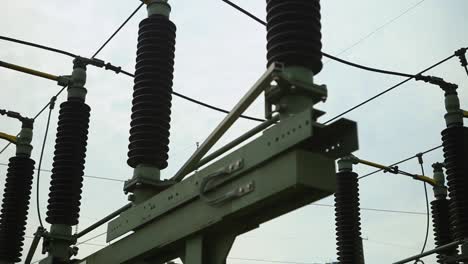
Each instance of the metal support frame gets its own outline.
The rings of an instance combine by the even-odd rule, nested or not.
[[[202,263],[223,264],[231,243],[227,243],[206,253],[201,248],[212,248],[211,241],[233,241],[236,236],[258,227],[261,223],[332,194],[335,187],[335,159],[357,149],[357,133],[355,123],[342,119],[329,126],[324,126],[315,122],[312,108],[286,119],[264,131],[263,135],[208,166],[185,180],[163,191],[152,198],[121,213],[119,217],[109,223],[108,227],[107,242],[112,241],[128,233],[133,232],[85,259],[87,264],[100,263],[162,263],[181,256],[185,264]],[[202,198],[202,193],[219,202],[211,203]],[[205,179],[210,179],[205,189],[201,187]],[[209,258],[207,256],[219,256],[218,260]]]
[[[224,264],[236,237],[258,227],[265,222],[330,195],[335,191],[335,160],[358,149],[357,127],[354,122],[342,119],[327,126],[317,123],[317,119],[323,112],[313,109],[314,104],[326,98],[326,87],[313,84],[313,73],[301,67],[289,67],[285,69],[282,64],[273,63],[180,169],[168,182],[168,186],[149,199],[140,199],[108,224],[106,241],[112,244],[77,262],[87,264],[116,263],[139,264],[161,264],[179,257],[186,264]],[[240,116],[264,90],[267,95],[268,103],[282,106],[279,116],[268,115],[268,120],[207,157],[203,158]],[[170,8],[165,0],[146,0],[149,15],[169,15]],[[262,135],[216,161],[211,161],[263,130]],[[197,171],[184,180],[185,176],[197,169]]]

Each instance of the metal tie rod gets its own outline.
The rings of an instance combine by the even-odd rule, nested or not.
[[[429,255],[443,251],[457,246],[465,242],[462,239],[461,241],[457,241],[441,246],[436,248],[408,258],[392,263],[395,264],[402,264],[410,262],[421,258]]]
[[[281,71],[283,65],[279,64],[273,63],[253,86],[243,97],[223,120],[214,130],[196,151],[192,155],[176,174],[170,179],[178,182],[184,179],[185,176],[196,168],[202,158],[232,125],[239,117],[264,90],[273,80],[275,72]]]
[[[130,203],[126,205],[112,213],[93,224],[87,228],[76,234],[75,233],[76,238],[79,238],[85,235],[102,225],[111,220],[119,215],[123,212],[127,210],[132,207],[132,204]]]

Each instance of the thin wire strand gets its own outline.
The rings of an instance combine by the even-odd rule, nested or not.
[[[401,164],[418,157],[417,155],[413,155],[413,156],[407,158],[399,161],[390,165],[389,167],[395,166]],[[379,169],[364,175],[358,178],[359,180],[366,178],[379,172],[383,171],[383,169]],[[438,145],[440,146],[434,147],[423,152],[420,154],[424,155],[428,153],[432,152],[438,149],[442,148],[442,145]]]
[[[464,66],[465,71],[468,77],[468,67],[466,66]]]
[[[107,234],[107,230],[106,232],[101,233],[88,239],[78,243],[75,245],[78,246],[84,244],[90,241],[103,236]]]
[[[359,210],[378,212],[389,213],[403,214],[418,215],[426,215],[426,213],[424,212],[409,211],[395,210],[382,209],[374,208],[367,208],[363,207]],[[334,207],[334,205],[324,204],[313,203],[312,206],[325,207],[335,208]]]
[[[200,105],[213,110],[224,113],[228,114],[231,112],[224,109],[205,103],[195,99],[191,98],[179,93],[173,91],[172,94],[186,100]],[[263,122],[267,120],[244,115],[240,115],[240,118],[244,118],[245,119],[259,122]]]
[[[248,16],[257,22],[265,26],[267,25],[267,23],[261,19],[244,9],[232,2],[227,0],[221,0],[242,13]]]
[[[426,205],[426,229],[424,242],[420,254],[424,253],[425,249],[427,245],[429,233],[430,223],[430,217],[429,200],[427,186],[428,185],[424,182],[425,203]],[[422,155],[422,154],[418,157],[421,157],[420,160],[420,164],[422,175],[425,176],[424,167],[422,160]],[[416,264],[421,261],[418,259],[416,260],[415,260],[414,264]]]
[[[47,119],[46,128],[42,144],[39,161],[37,170],[36,187],[36,203],[37,215],[39,223],[41,227],[45,227],[43,225],[40,208],[40,176],[43,158],[45,148],[50,125],[51,116],[54,106],[53,108],[53,104],[49,109],[48,117]],[[52,99],[50,100],[54,100],[56,99]]]
[[[92,57],[93,58],[95,58],[107,45],[120,31],[134,16],[141,8],[144,4],[145,3],[141,3],[131,14],[120,26],[105,42],[95,53]]]
[[[337,56],[341,55],[352,49],[366,40],[375,34],[379,31],[388,26],[415,8],[422,4],[425,0],[421,0],[423,1],[418,2],[407,9],[395,17],[378,27],[374,30],[351,45],[338,53]]]
[[[103,180],[111,181],[116,182],[120,182],[118,183],[124,182],[126,181],[118,179],[112,178],[104,177],[88,175],[84,174],[83,177],[88,178]],[[51,172],[53,171],[45,169],[41,169],[41,172],[53,173]],[[0,163],[0,166],[8,166],[8,164],[4,163]],[[38,170],[36,167],[34,170]]]

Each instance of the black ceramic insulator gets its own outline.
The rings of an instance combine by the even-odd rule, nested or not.
[[[267,0],[267,54],[268,66],[274,62],[282,63],[286,66],[301,66],[307,68],[316,74],[322,69],[322,57],[320,1],[318,0]]]
[[[7,173],[0,219],[0,262],[15,263],[20,262],[22,253],[26,225],[33,179],[34,166],[35,162],[31,159],[27,157],[17,157],[10,158]]]
[[[451,223],[455,230],[454,235],[457,240],[468,238],[468,157],[467,153],[468,149],[467,143],[468,139],[468,128],[462,127],[453,127],[445,129],[442,133],[442,138],[446,169],[448,190],[449,190],[450,204],[452,219]]]
[[[174,66],[176,27],[168,18],[162,15],[152,15],[141,22],[139,28],[138,44],[132,108],[129,150],[127,164],[134,168],[140,164],[152,165],[160,169],[166,168],[168,164],[169,138],[173,78]]]
[[[344,171],[337,174],[337,189],[335,195],[335,210],[336,230],[337,242],[338,260],[340,264],[358,264],[363,263],[363,250],[362,245],[359,200],[358,175],[353,172]]]
[[[445,199],[439,199],[431,202],[431,208],[433,224],[434,235],[435,243],[436,247],[442,246],[450,243],[454,241],[453,238],[452,229],[450,223],[449,205],[449,201]],[[437,255],[438,263],[445,263],[443,260],[444,256],[454,256],[458,254],[457,248],[451,248],[441,252]]]
[[[75,225],[78,224],[83,177],[87,143],[90,112],[90,107],[82,101],[77,99],[71,99],[61,104],[57,131],[51,182],[48,204],[48,208],[46,221],[51,224]]]

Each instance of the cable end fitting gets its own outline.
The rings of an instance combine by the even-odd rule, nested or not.
[[[435,172],[439,172],[443,171],[443,169],[445,166],[445,164],[440,162],[435,162],[437,163],[432,164],[433,170]]]
[[[72,76],[67,75],[65,76],[59,76],[57,80],[57,84],[60,86],[64,87],[70,85],[71,83],[71,79],[70,77]]]
[[[120,66],[119,67],[115,66],[110,63],[108,63],[104,65],[106,70],[110,70],[116,73],[117,74],[119,74],[122,70]]]
[[[52,110],[54,109],[57,98],[58,97],[55,96],[51,97],[49,104],[49,109]]]
[[[443,78],[432,76],[426,76],[419,74],[417,75],[415,75],[415,80],[420,81],[422,81],[439,86],[441,88],[446,92],[448,93],[450,92],[454,92],[457,88],[458,90],[458,85],[452,83],[446,82]]]
[[[21,120],[22,124],[22,128],[27,128],[32,129],[34,124],[34,119],[28,118],[24,118],[24,116]]]
[[[466,57],[466,53],[468,49],[468,48],[462,48],[454,52],[455,56],[459,57],[460,61],[460,62],[463,67],[468,66],[468,62]]]
[[[419,153],[414,156],[417,157],[418,161],[418,163],[422,165],[424,163],[423,158],[424,153],[423,155],[423,153]]]

